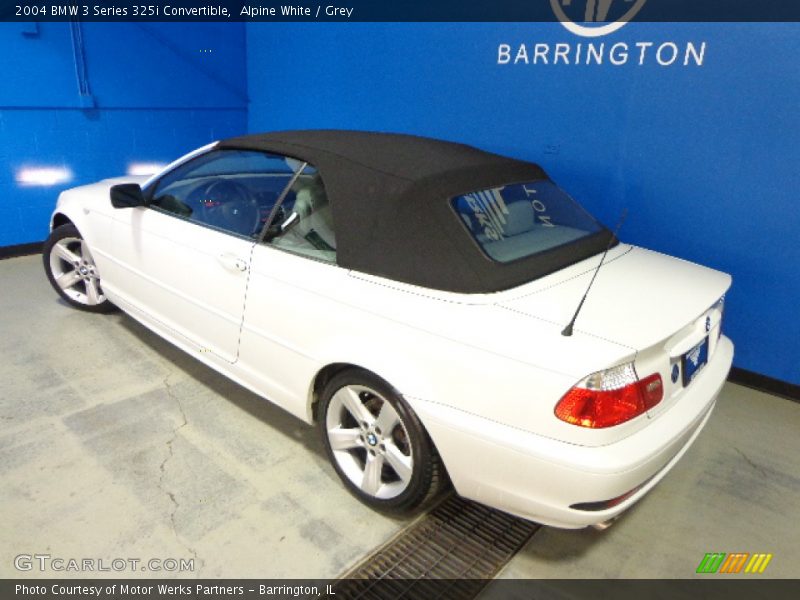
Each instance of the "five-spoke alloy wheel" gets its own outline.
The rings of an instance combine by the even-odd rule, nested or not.
[[[91,312],[108,312],[115,309],[103,293],[98,272],[89,248],[74,225],[66,224],[54,229],[45,243],[43,250],[44,267],[49,281],[62,298],[74,307]]]
[[[440,459],[418,418],[399,394],[385,382],[371,373],[358,369],[351,369],[338,374],[323,389],[318,413],[321,436],[329,457],[338,474],[349,490],[367,504],[377,509],[398,512],[410,512],[434,496],[442,481],[442,471]]]

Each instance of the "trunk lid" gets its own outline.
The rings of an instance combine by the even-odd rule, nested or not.
[[[574,330],[638,350],[646,349],[668,338],[700,317],[724,294],[731,284],[731,277],[727,274],[663,254],[637,247],[603,264],[575,323]],[[498,302],[500,307],[565,326],[570,321],[592,277],[594,270],[588,270],[576,276],[539,290]]]

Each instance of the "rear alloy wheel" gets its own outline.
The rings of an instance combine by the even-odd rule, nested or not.
[[[330,460],[349,491],[368,505],[379,510],[408,513],[420,507],[437,494],[443,478],[441,460],[418,418],[398,393],[385,382],[368,371],[352,369],[335,376],[324,388],[320,399],[319,422],[321,436]]]
[[[102,290],[97,269],[88,246],[74,225],[66,224],[54,229],[45,243],[43,250],[43,258],[46,274],[52,286],[66,302],[79,309],[91,312],[108,312],[114,310],[114,306],[108,301]]]

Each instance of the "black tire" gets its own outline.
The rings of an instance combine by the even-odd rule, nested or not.
[[[446,477],[442,463],[436,449],[418,418],[399,393],[387,383],[372,373],[361,369],[349,369],[334,376],[322,389],[317,413],[319,432],[329,460],[348,490],[365,504],[380,511],[398,514],[411,514],[420,510],[436,497],[445,484]],[[367,461],[379,461],[380,479],[376,493],[372,491],[373,486],[367,483]],[[365,419],[360,422],[341,400],[346,396],[353,402],[360,401]],[[398,421],[389,431],[382,431],[378,423],[389,423],[390,411],[383,412],[384,403],[388,403]],[[333,427],[335,436],[342,431],[341,444],[334,450],[330,431]],[[353,446],[344,448],[352,439]],[[392,464],[403,466],[398,471]],[[361,476],[361,484],[356,483]],[[375,439],[369,437],[370,432]],[[371,418],[371,422],[364,425]]]
[[[77,228],[71,224],[64,224],[54,229],[43,246],[43,261],[48,280],[59,295],[70,305],[84,311],[98,313],[107,313],[116,309],[104,295],[97,270],[90,252]]]

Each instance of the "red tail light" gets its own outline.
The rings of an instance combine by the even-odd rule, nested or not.
[[[555,413],[558,418],[568,423],[589,428],[604,428],[620,424],[642,414],[659,403],[663,397],[663,384],[659,374],[655,373],[641,380],[637,378],[631,362],[620,366],[590,375],[577,384],[566,393],[556,405]]]

